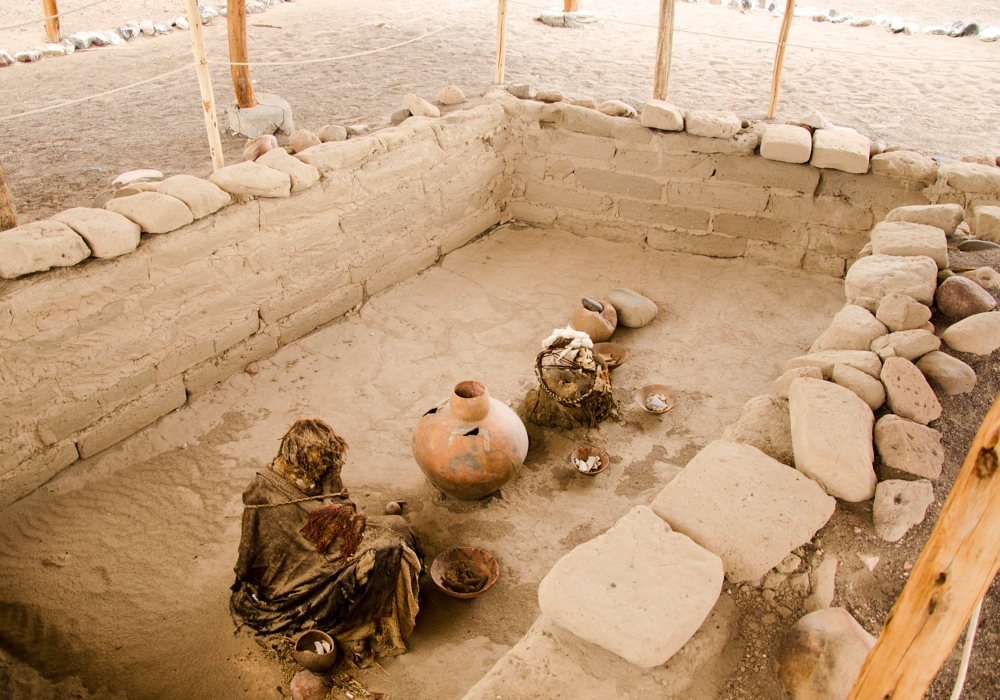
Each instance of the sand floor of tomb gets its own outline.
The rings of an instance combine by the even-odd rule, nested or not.
[[[440,264],[367,301],[360,310],[283,348],[262,363],[256,377],[241,372],[113,449],[74,466],[0,515],[0,636],[6,646],[51,679],[79,675],[91,689],[102,685],[135,698],[194,698],[280,697],[281,671],[247,636],[234,635],[227,605],[240,528],[240,494],[252,475],[270,460],[285,429],[295,418],[318,416],[330,422],[352,445],[343,479],[365,511],[379,514],[387,500],[406,500],[406,516],[423,541],[429,557],[452,546],[484,546],[500,560],[502,575],[492,592],[472,602],[446,598],[425,578],[423,605],[408,653],[361,677],[370,687],[410,700],[460,698],[526,630],[537,616],[536,585],[556,560],[576,545],[606,530],[633,505],[650,501],[669,477],[737,417],[745,400],[768,391],[785,360],[802,353],[843,303],[841,280],[759,266],[744,260],[720,260],[655,251],[509,224],[443,258]],[[597,296],[618,285],[635,289],[657,301],[661,314],[646,329],[617,331],[614,340],[629,348],[629,360],[612,375],[623,418],[592,431],[560,432],[528,426],[532,442],[526,465],[498,498],[486,503],[440,500],[410,456],[410,431],[420,415],[446,397],[455,382],[473,377],[486,383],[492,396],[518,407],[534,379],[531,365],[544,337],[567,320],[583,294]],[[662,418],[643,413],[631,402],[635,389],[651,381],[675,387],[678,406]],[[580,442],[602,445],[612,457],[612,467],[593,479],[571,471],[566,456]]]

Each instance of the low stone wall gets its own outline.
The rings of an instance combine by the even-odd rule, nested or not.
[[[931,169],[912,169],[905,151],[875,157],[872,171],[863,175],[766,159],[756,154],[765,125],[757,125],[726,139],[644,128],[638,120],[611,117],[594,110],[563,103],[548,105],[503,94],[495,96],[522,127],[515,135],[522,142],[511,173],[509,210],[513,219],[615,241],[643,244],[655,249],[727,258],[744,257],[766,264],[841,277],[868,240],[870,228],[895,207],[933,203],[959,203],[971,213],[974,207],[1000,198],[1000,169],[994,167],[996,183],[972,183],[970,174],[985,166],[952,162],[940,169],[926,156],[919,156]]]
[[[504,198],[504,156],[493,137],[502,129],[503,109],[486,104],[436,119],[413,118],[398,127],[334,146],[336,165],[320,169],[324,177],[311,188],[287,198],[258,198],[236,203],[168,234],[145,236],[133,253],[2,282],[0,297],[0,508],[23,496],[78,459],[88,459],[185,403],[187,398],[350,310],[369,296],[411,276],[499,222]]]

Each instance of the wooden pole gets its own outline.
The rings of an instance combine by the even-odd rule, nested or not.
[[[776,118],[781,77],[787,40],[794,15],[795,0],[786,0],[786,6],[777,47],[773,72],[771,94],[767,117],[769,119]]]
[[[205,48],[201,18],[197,0],[186,0],[188,18],[193,50],[196,60],[196,69],[200,88],[206,128],[214,170],[222,168],[225,164],[217,118],[214,97]]]
[[[57,0],[42,0],[43,10],[43,15],[45,18],[45,30],[49,43],[56,43],[60,41],[60,20],[58,15]]]
[[[16,210],[7,185],[3,168],[1,161],[0,163],[0,231],[4,231],[18,226]]]
[[[657,39],[656,60],[653,95],[654,99],[665,100],[667,95],[672,49],[672,40],[674,28],[674,20],[675,0],[660,0],[659,30]]]
[[[245,64],[249,62],[247,39],[245,0],[227,0],[227,19],[228,37],[231,63],[241,63]],[[248,65],[231,65],[231,72],[238,108],[245,108],[253,107],[257,104],[255,97]]]
[[[564,0],[564,12],[579,12],[579,0]]]
[[[1000,569],[1000,549],[996,546],[1000,527],[1000,476],[997,445],[1000,434],[1000,400],[998,396],[980,427],[936,524],[899,597],[886,619],[881,635],[869,654],[847,700],[918,700],[922,698],[943,663],[947,659],[967,621]]]
[[[507,0],[498,0],[498,9],[497,30],[498,34],[497,43],[497,53],[495,73],[495,84],[501,85],[504,81],[507,20],[507,8],[508,4]]]

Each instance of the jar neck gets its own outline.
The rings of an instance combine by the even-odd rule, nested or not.
[[[490,398],[485,385],[477,381],[471,380],[461,382],[456,385],[450,398],[450,407],[453,415],[464,422],[477,422],[483,420],[490,411]]]

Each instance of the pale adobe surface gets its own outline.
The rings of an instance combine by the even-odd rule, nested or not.
[[[248,17],[251,61],[291,61],[342,55],[394,44],[456,22],[449,30],[405,47],[346,61],[287,67],[253,67],[257,90],[279,94],[291,103],[297,125],[316,131],[327,123],[384,125],[409,91],[432,100],[441,88],[454,82],[472,98],[492,84],[496,42],[496,4],[446,0],[432,6],[411,0],[382,4],[351,0],[297,0]],[[998,64],[971,61],[1000,61],[1000,44],[944,37],[891,35],[879,27],[855,28],[799,19],[792,25],[791,42],[850,51],[856,56],[790,47],[786,58],[779,119],[799,116],[816,107],[831,120],[896,144],[954,157],[981,152],[1000,153],[1000,86],[994,78]],[[88,205],[121,172],[139,167],[204,176],[211,170],[195,73],[187,71],[159,82],[90,102],[0,124],[0,154],[23,221],[37,220],[74,205]],[[534,8],[510,5],[506,79],[599,99],[618,98],[639,106],[651,95],[657,29],[603,22],[583,30],[552,29],[534,21]],[[176,31],[170,35],[0,70],[0,117],[119,87],[169,71],[192,61],[189,32]],[[688,109],[731,109],[743,118],[763,119],[769,98],[774,46],[676,33],[669,99]],[[676,28],[771,41],[777,37],[781,21],[762,11],[747,15],[715,5],[678,3]],[[109,2],[64,18],[64,31],[102,30],[133,19],[165,20],[184,13],[181,0]],[[970,18],[1000,24],[1000,11],[981,2],[922,3],[911,0],[880,2],[857,0],[844,8],[858,12],[915,15],[925,22]],[[616,20],[656,25],[657,0],[637,0],[626,5],[608,0],[584,0],[584,6]],[[43,40],[40,26],[0,32],[0,48],[24,50]],[[217,18],[205,31],[210,60],[228,61],[224,18]],[[224,106],[233,100],[228,67],[216,64],[211,71],[223,127],[227,123]],[[38,16],[35,0],[17,0],[0,10],[0,25]],[[245,139],[223,136],[228,163],[241,159]],[[880,55],[911,56],[920,60],[891,60]]]
[[[49,678],[79,674],[90,688],[105,684],[132,697],[192,698],[276,697],[282,669],[249,639],[233,636],[227,606],[239,532],[239,495],[253,474],[273,456],[279,438],[294,418],[317,415],[329,421],[352,444],[344,479],[365,509],[376,514],[390,498],[407,500],[406,514],[432,555],[451,546],[484,546],[500,559],[502,575],[492,592],[473,602],[446,599],[428,583],[410,653],[384,664],[390,679],[377,671],[359,676],[365,683],[405,700],[460,698],[529,627],[538,615],[536,593],[539,580],[565,552],[604,531],[636,504],[649,504],[666,479],[736,418],[748,397],[767,392],[785,360],[802,352],[840,306],[840,280],[797,272],[779,272],[743,260],[727,261],[658,252],[569,235],[508,226],[444,258],[443,263],[370,300],[361,311],[279,350],[254,377],[241,373],[100,457],[79,463],[38,491],[0,513],[0,587],[3,603],[0,638]],[[493,396],[517,406],[533,381],[532,360],[550,329],[565,324],[582,294],[598,295],[615,286],[629,286],[655,299],[661,311],[650,327],[618,331],[613,339],[629,348],[629,360],[612,375],[625,424],[605,423],[599,431],[564,433],[528,428],[533,443],[523,471],[489,504],[439,500],[409,454],[410,431],[420,415],[445,397],[455,382],[473,377],[484,381]],[[631,402],[635,389],[648,381],[669,384],[678,391],[677,408],[661,418],[643,413]],[[612,457],[612,467],[597,477],[578,475],[567,464],[571,449],[584,441],[603,446]]]

